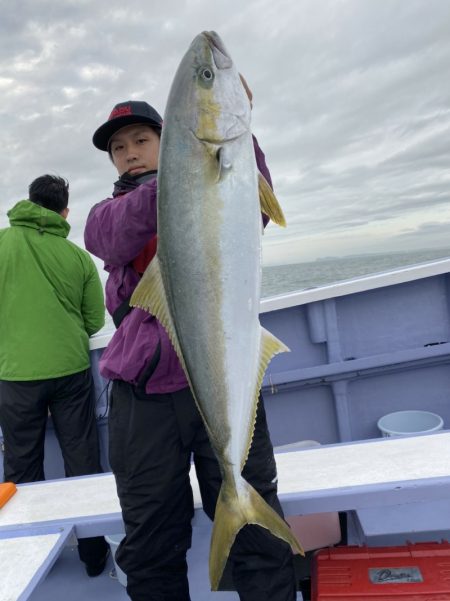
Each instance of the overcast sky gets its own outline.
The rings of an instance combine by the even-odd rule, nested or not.
[[[193,38],[204,29],[219,32],[239,70],[246,76],[254,95],[252,128],[265,153],[277,194],[289,224],[286,230],[270,225],[264,237],[264,263],[304,262],[324,256],[450,246],[450,0],[178,0],[13,0],[1,0],[0,37],[0,105],[2,185],[0,200],[0,228],[7,225],[6,211],[18,200],[27,196],[28,183],[43,173],[56,173],[69,179],[71,192],[70,238],[82,246],[84,225],[90,206],[110,195],[116,174],[109,158],[90,143],[94,130],[105,121],[115,103],[130,99],[145,99],[162,113],[175,70]]]

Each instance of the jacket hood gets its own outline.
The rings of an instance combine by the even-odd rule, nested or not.
[[[34,203],[28,200],[21,200],[11,209],[7,212],[11,226],[16,226],[29,227],[41,231],[64,237],[68,236],[70,230],[70,226],[66,220],[59,214]]]

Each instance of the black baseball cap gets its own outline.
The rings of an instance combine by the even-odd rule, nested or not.
[[[128,125],[136,123],[144,123],[160,130],[163,122],[162,118],[156,110],[146,102],[130,100],[115,105],[107,121],[96,130],[93,136],[93,143],[98,149],[107,151],[109,142],[112,136],[120,129]]]

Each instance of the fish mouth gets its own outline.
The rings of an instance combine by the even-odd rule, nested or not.
[[[232,136],[224,138],[204,137],[199,137],[191,128],[190,132],[194,138],[200,142],[204,143],[206,146],[217,147],[217,148],[221,145],[225,143],[231,142],[241,137],[248,130],[243,130]]]
[[[212,31],[204,31],[201,35],[205,38],[211,50],[215,65],[219,69],[223,69],[232,68],[233,62],[223,42],[220,37],[216,32]]]

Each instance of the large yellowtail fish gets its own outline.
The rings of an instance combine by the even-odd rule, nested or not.
[[[130,302],[154,314],[167,330],[185,371],[212,445],[220,465],[223,481],[216,507],[210,552],[209,570],[212,589],[217,590],[228,555],[238,532],[245,524],[257,524],[269,530],[302,553],[302,549],[285,522],[241,476],[252,442],[259,391],[267,365],[275,354],[290,349],[259,325],[259,309],[261,274],[261,209],[281,225],[284,220],[282,212],[270,188],[257,171],[250,127],[250,104],[238,73],[219,36],[213,32],[204,32],[196,37],[179,65],[167,102],[161,144],[158,177],[158,249]]]

